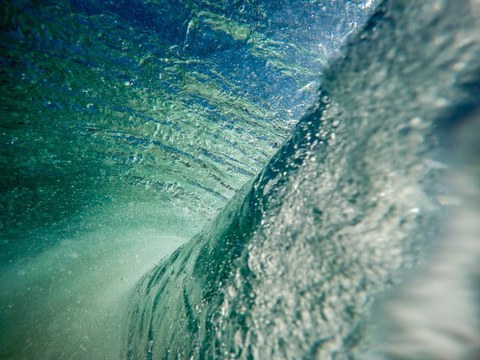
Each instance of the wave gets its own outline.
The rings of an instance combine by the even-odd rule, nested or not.
[[[250,2],[119,0],[111,3],[92,0],[66,0],[39,2],[20,0],[3,4],[0,20],[0,107],[0,190],[0,358],[87,359],[120,357],[120,331],[127,326],[124,314],[130,292],[146,271],[209,223],[247,180],[255,176],[287,137],[295,123],[313,101],[320,71],[342,41],[370,12],[364,2],[336,1],[319,3],[301,0],[277,2],[262,0]]]
[[[452,190],[444,180],[448,171],[449,151],[447,146],[452,130],[471,120],[479,105],[479,2],[474,0],[457,3],[433,0],[420,3],[391,0],[380,4],[366,26],[348,42],[342,54],[331,63],[323,76],[316,103],[256,179],[243,187],[210,226],[159,264],[139,282],[131,301],[130,320],[124,353],[130,359],[143,358],[305,358],[336,359],[369,356],[371,327],[370,316],[375,305],[386,293],[406,279],[443,235],[443,223],[454,203]],[[462,337],[455,340],[460,346],[426,349],[437,358],[463,358],[477,345]],[[404,357],[419,355],[407,347],[402,350]]]

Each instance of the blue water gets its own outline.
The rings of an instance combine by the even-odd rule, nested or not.
[[[363,1],[219,2],[152,2],[131,0],[118,2],[74,1],[39,4],[19,1],[7,3],[1,19],[2,79],[1,226],[0,354],[2,358],[142,359],[195,358],[300,359],[473,358],[478,354],[478,261],[480,257],[478,217],[480,200],[478,162],[479,5],[475,0],[455,4],[434,0],[421,3],[388,0],[380,4]]]

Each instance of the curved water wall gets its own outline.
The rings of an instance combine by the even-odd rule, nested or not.
[[[458,128],[465,126],[478,130],[479,79],[478,2],[456,4],[439,1],[416,4],[406,1],[391,1],[380,5],[363,30],[349,42],[344,53],[333,62],[323,76],[317,103],[297,125],[292,134],[253,182],[246,185],[215,221],[192,240],[163,261],[139,283],[133,301],[126,353],[129,358],[266,358],[339,359],[384,357],[417,358],[474,358],[478,353],[478,317],[472,321],[478,309],[478,266],[479,244],[475,242],[472,218],[464,224],[471,235],[458,239],[442,224],[454,212],[451,208],[463,201],[445,181],[448,165],[455,162],[451,143]],[[368,315],[391,288],[399,285],[420,262],[425,268],[389,301],[396,305],[380,319]],[[477,184],[470,212],[478,214],[478,162],[472,156],[479,147],[472,142],[467,147],[474,172],[469,174]],[[449,320],[433,322],[428,318],[439,314]],[[455,310],[449,309],[450,297],[454,297]],[[425,311],[431,306],[437,306],[441,311]],[[455,279],[464,284],[451,287]],[[417,305],[425,316],[419,319]],[[378,329],[392,332],[383,335]]]
[[[130,295],[136,283],[149,269],[208,224],[246,181],[256,176],[287,137],[303,113],[314,101],[320,72],[346,36],[365,20],[373,4],[347,1],[286,1],[111,1],[21,1],[3,1],[0,11],[0,59],[1,63],[0,104],[1,145],[0,162],[0,358],[91,359],[121,357]]]
[[[373,4],[365,2],[310,2],[210,4],[122,3],[69,2],[68,6],[20,3],[22,12],[6,7],[14,16],[3,17],[5,58],[5,71],[2,91],[7,117],[2,181],[4,196],[2,271],[2,358],[321,358],[474,358],[478,348],[478,244],[478,161],[476,155],[478,120],[478,1],[456,3],[434,0],[416,4],[404,0],[381,3],[365,28],[338,53],[338,46]],[[156,262],[200,230],[199,234],[149,271]],[[319,75],[332,55],[332,59],[318,84]]]

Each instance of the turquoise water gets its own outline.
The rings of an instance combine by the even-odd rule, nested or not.
[[[1,358],[118,358],[123,348],[123,334],[128,328],[129,291],[146,271],[209,223],[245,182],[254,177],[287,137],[295,123],[314,100],[320,72],[341,41],[367,15],[361,4],[332,2],[317,4],[304,1],[276,6],[267,1],[224,4],[214,2],[140,1],[103,2],[89,1],[5,1],[1,12],[1,116],[2,136],[0,181],[2,190],[0,218],[1,304]]]
[[[286,358],[291,359],[474,358],[478,351],[478,244],[479,168],[478,160],[479,6],[476,0],[455,3],[431,0],[418,4],[402,0],[381,3],[363,29],[361,25],[376,5],[370,2],[296,1],[274,4],[267,2],[141,2],[99,3],[92,1],[7,3],[2,18],[2,191],[1,358],[150,358]]]

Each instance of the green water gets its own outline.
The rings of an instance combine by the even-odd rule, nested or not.
[[[159,264],[137,284],[131,308],[131,325],[125,354],[131,359],[179,357],[183,358],[376,359],[432,359],[445,358],[474,359],[478,357],[478,291],[479,227],[473,220],[479,208],[478,165],[478,132],[474,133],[479,125],[478,81],[480,74],[477,60],[480,50],[478,39],[478,1],[455,4],[436,0],[420,3],[399,0],[382,3],[360,34],[353,37],[343,53],[325,72],[316,105],[298,123],[292,134],[252,183],[245,186],[214,221],[197,236]],[[464,155],[454,154],[461,148]]]
[[[127,292],[146,271],[209,223],[243,184],[257,174],[289,134],[292,128],[313,100],[321,70],[344,36],[366,17],[368,6],[332,1],[320,5],[309,1],[280,5],[267,2],[203,2],[125,1],[113,3],[90,1],[6,1],[0,13],[0,56],[1,64],[0,103],[0,248],[1,358],[117,358],[123,346],[121,337],[126,328]]]

